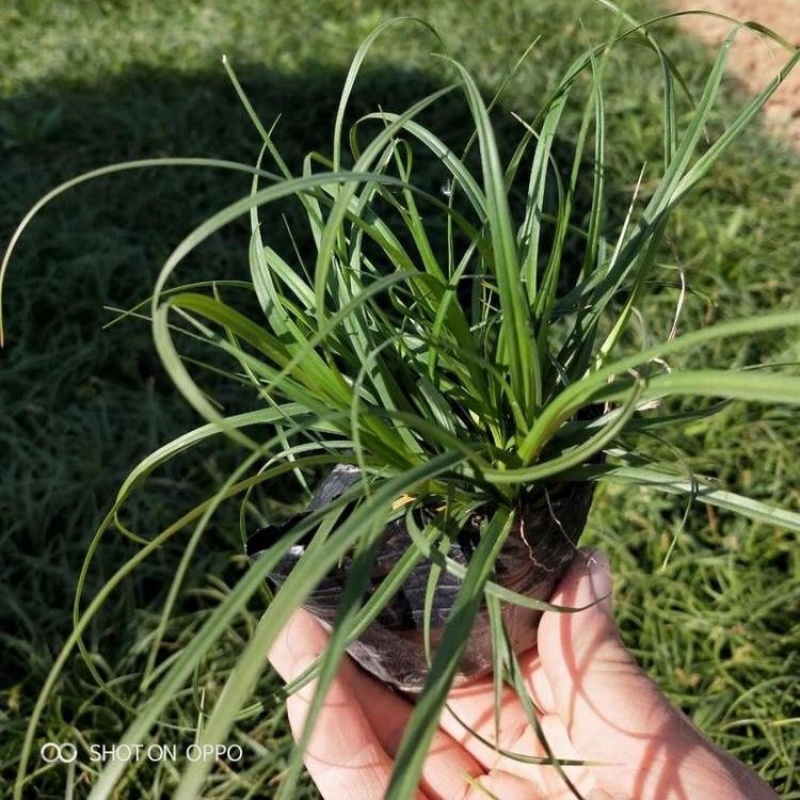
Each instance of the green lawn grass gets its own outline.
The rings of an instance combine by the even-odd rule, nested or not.
[[[309,149],[325,149],[346,65],[360,40],[385,16],[413,12],[427,15],[491,94],[535,36],[542,38],[503,98],[501,113],[529,116],[574,52],[603,39],[615,23],[592,5],[538,0],[465,9],[463,2],[230,2],[116,0],[94,3],[5,3],[0,9],[0,160],[0,240],[4,245],[25,210],[51,186],[86,169],[124,159],[168,155],[205,156],[254,162],[260,143],[225,76],[219,59],[227,53],[264,121],[282,115],[275,139],[294,166]],[[3,781],[13,781],[28,716],[48,670],[72,626],[72,596],[92,534],[129,469],[153,448],[199,422],[165,380],[144,322],[128,321],[103,329],[114,315],[103,306],[126,308],[146,297],[162,260],[193,225],[249,189],[247,177],[171,169],[108,178],[75,190],[49,206],[26,234],[8,273],[5,297],[6,348],[0,353],[0,545],[0,633],[4,655],[0,686],[0,767]],[[584,541],[607,549],[617,578],[616,609],[627,642],[659,685],[716,741],[755,767],[785,798],[800,798],[800,687],[800,550],[797,535],[654,493],[606,486],[599,492]],[[755,126],[740,140],[694,198],[672,218],[670,248],[663,256],[665,282],[684,270],[689,289],[681,330],[762,310],[796,307],[800,297],[798,157]],[[180,549],[179,541],[161,551],[115,593],[85,638],[93,663],[115,695],[100,690],[80,659],[73,658],[45,712],[32,763],[37,773],[25,797],[61,797],[91,764],[85,757],[74,771],[40,762],[37,747],[45,741],[113,744],[148,691],[137,680]],[[681,448],[691,469],[718,477],[721,485],[798,511],[800,504],[797,426],[789,412],[740,404],[710,421],[652,442],[652,448]],[[613,65],[608,101],[611,177],[624,209],[643,163],[658,158],[660,102],[643,66],[655,73],[652,55],[630,47]],[[290,746],[275,678],[266,674],[255,704],[234,737],[247,754],[239,774],[217,771],[207,797],[267,796],[279,778]],[[202,544],[161,655],[165,659],[187,642],[243,569],[234,516],[223,516]],[[236,453],[218,445],[164,469],[130,507],[126,523],[140,532],[154,532],[200,500],[234,461]],[[437,67],[425,58],[431,42],[409,27],[408,38],[380,43],[358,96],[362,108],[403,107],[438,86]],[[234,624],[186,693],[176,698],[162,740],[187,742],[202,710],[210,707],[258,615],[258,607]],[[247,227],[236,224],[207,243],[180,271],[185,281],[220,277],[247,280]],[[800,359],[798,339],[773,335],[726,343],[686,357],[714,366]],[[711,61],[707,53],[664,25],[664,39],[691,86],[699,87]],[[89,597],[136,549],[122,536],[104,538],[87,579]],[[123,796],[169,797],[172,777],[169,763],[132,768]],[[676,295],[665,290],[645,310],[653,327],[670,328]],[[711,133],[744,101],[732,82]],[[224,383],[215,392],[228,409],[246,408],[248,400]],[[638,13],[653,13],[654,3],[623,4]],[[465,121],[453,110],[453,131]]]

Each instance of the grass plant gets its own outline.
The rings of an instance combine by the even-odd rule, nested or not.
[[[94,735],[133,744],[164,736],[214,743],[236,739],[249,753],[235,776],[206,763],[176,765],[78,764],[95,798],[114,793],[240,796],[272,781],[276,796],[295,796],[300,758],[263,718],[264,652],[291,612],[351,546],[367,564],[383,528],[399,495],[441,498],[456,521],[478,505],[495,510],[462,585],[455,614],[408,732],[390,797],[409,795],[473,613],[485,596],[509,599],[491,581],[492,556],[510,529],[519,493],[534,482],[564,477],[601,483],[591,540],[608,546],[621,571],[622,623],[640,657],[705,726],[790,793],[797,740],[790,732],[792,616],[799,592],[793,550],[800,522],[792,508],[790,406],[798,403],[796,312],[790,268],[765,264],[767,278],[747,275],[747,260],[729,265],[719,250],[737,251],[741,229],[764,230],[745,203],[731,220],[714,194],[748,193],[744,159],[716,186],[709,171],[720,157],[733,157],[753,117],[775,85],[728,117],[719,109],[727,44],[690,103],[674,64],[649,33],[612,14],[612,48],[602,37],[550,86],[541,104],[518,111],[513,146],[500,146],[491,100],[430,27],[415,43],[440,50],[433,68],[453,81],[406,108],[380,107],[352,117],[347,104],[373,43],[379,54],[398,23],[379,28],[359,49],[334,118],[332,145],[291,165],[281,154],[275,134],[250,110],[264,147],[258,165],[216,165],[248,176],[252,190],[197,226],[166,259],[150,302],[134,314],[151,319],[160,360],[180,394],[207,422],[146,457],[122,484],[80,575],[73,630],[52,669],[23,739],[17,793],[48,775],[35,758],[38,744],[90,718]],[[322,469],[351,457],[367,475],[353,516],[339,521],[343,502],[300,523],[278,549],[245,570],[208,544],[216,525],[227,527],[229,540],[292,509]],[[626,72],[629,42],[640,43],[661,81],[660,131],[651,131],[646,164],[629,147],[638,114],[614,116],[613,72]],[[438,536],[452,535],[443,520],[416,535],[420,551],[399,564],[376,599],[360,604],[365,569],[355,570],[329,650],[319,668],[321,685],[331,677],[345,646],[423,552],[445,570],[459,569],[431,549]],[[249,221],[249,279],[173,280],[219,232],[243,219]],[[159,484],[187,493],[186,514],[164,522],[124,516],[130,500]],[[264,579],[293,541],[320,526],[314,543],[263,616]],[[132,623],[118,645],[127,655],[111,666],[104,662],[97,623],[116,603]],[[476,135],[451,144],[430,111],[460,96]],[[87,591],[114,525],[130,551],[105,587]],[[746,476],[736,459],[754,463],[735,430],[775,464],[771,478]],[[79,707],[53,710],[54,696],[77,700],[87,680],[101,688]],[[173,466],[194,461],[209,473],[192,488]],[[140,604],[126,586],[143,572],[156,594]],[[716,264],[700,272],[675,263],[674,251]],[[722,241],[698,228],[704,212],[724,233]],[[713,196],[709,212],[693,197],[696,186]],[[716,687],[707,703],[698,704],[696,687]],[[555,138],[571,141],[566,159],[556,150]],[[581,418],[585,407],[603,408],[600,418]],[[776,688],[784,699],[777,707],[764,698]],[[203,484],[221,487],[198,501]],[[496,667],[513,675],[513,659]],[[73,727],[84,744],[90,731]],[[753,581],[739,579],[742,563]]]

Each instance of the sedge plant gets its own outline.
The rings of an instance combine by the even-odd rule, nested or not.
[[[85,572],[105,532],[118,525],[126,500],[159,466],[214,437],[227,436],[247,454],[209,499],[153,538],[129,534],[142,548],[91,602],[76,601],[75,626],[33,713],[16,788],[22,797],[39,714],[68,656],[113,588],[168,539],[187,528],[192,531],[163,610],[162,632],[202,534],[223,503],[240,502],[242,537],[252,532],[258,495],[292,484],[301,499],[336,465],[352,465],[359,476],[344,493],[289,524],[210,614],[200,633],[165,665],[157,664],[158,635],[144,677],[153,690],[119,741],[132,745],[149,741],[172,697],[185,686],[212,643],[294,554],[293,567],[284,575],[196,738],[201,745],[225,741],[264,669],[266,652],[297,606],[312,602],[319,583],[347,563],[333,611],[327,652],[288,692],[313,676],[319,680],[306,728],[276,796],[291,798],[321,699],[344,654],[372,625],[422,562],[428,565],[419,604],[426,670],[386,797],[410,797],[478,614],[489,619],[492,670],[498,692],[508,682],[526,697],[502,611],[511,603],[537,611],[549,605],[498,583],[496,567],[531,493],[609,481],[658,489],[800,531],[800,515],[718,488],[711,478],[690,474],[679,463],[646,456],[639,443],[644,436],[710,416],[734,401],[800,405],[800,379],[776,368],[681,368],[675,358],[714,342],[800,326],[800,312],[788,311],[737,319],[685,333],[644,331],[640,309],[655,285],[671,211],[699,185],[800,58],[796,51],[771,83],[712,142],[704,139],[736,29],[728,36],[688,117],[679,124],[676,96],[686,87],[649,29],[620,14],[619,33],[570,63],[555,90],[531,119],[518,118],[518,147],[506,156],[497,145],[491,99],[485,98],[467,68],[449,57],[445,40],[423,20],[391,20],[375,30],[357,51],[342,93],[329,154],[310,153],[296,175],[285,162],[228,64],[230,77],[264,142],[256,166],[179,158],[117,165],[79,177],[44,197],[18,228],[2,268],[29,219],[51,198],[82,181],[125,169],[188,165],[240,170],[252,174],[251,192],[201,223],[174,251],[161,270],[149,304],[134,311],[151,319],[157,352],[176,387],[207,422],[145,458],[124,483],[87,558]],[[605,165],[607,120],[603,76],[616,49],[634,41],[653,50],[663,98],[663,151],[656,177],[633,183],[626,208],[611,207]],[[399,23],[425,26],[437,46],[436,65],[452,82],[406,109],[378,108],[347,126],[348,103],[372,44]],[[243,216],[250,220],[250,281],[182,286],[171,281],[182,261],[216,231]],[[278,247],[260,219],[264,207],[291,201],[297,206],[314,248]],[[200,387],[198,349],[211,353],[204,365],[237,383],[253,408],[230,416]],[[458,151],[428,122],[440,101],[460,96],[474,125],[472,138]],[[410,543],[376,581],[374,571],[386,528],[402,519]],[[569,162],[556,164],[555,147],[576,94],[583,104]],[[185,763],[174,797],[199,797],[211,764]],[[94,782],[90,798],[112,797],[127,767],[118,761],[106,764]],[[441,186],[416,179],[421,152],[439,166]],[[454,560],[451,548],[477,517],[468,557]],[[435,589],[445,579],[456,579],[458,590],[444,610]],[[442,611],[447,620],[436,633],[433,616]],[[538,730],[535,708],[527,702],[531,725]]]

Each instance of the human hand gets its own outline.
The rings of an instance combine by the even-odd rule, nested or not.
[[[587,800],[771,800],[778,796],[744,765],[708,741],[679,710],[671,705],[623,646],[611,613],[611,579],[607,560],[599,552],[583,552],[572,564],[551,601],[569,607],[591,606],[575,613],[544,612],[538,632],[537,645],[519,657],[525,680],[540,715],[540,723],[552,752],[562,760],[578,760],[592,763],[563,769]],[[494,689],[491,676],[452,691],[423,769],[417,798],[463,800],[496,796],[504,800],[575,797],[554,766],[537,766],[502,755],[473,736],[473,731],[502,750],[542,758],[547,755],[514,692],[509,688],[503,693],[499,731],[495,730]],[[385,794],[396,753],[413,705],[345,659],[328,692],[304,758],[310,773],[325,800],[375,800]],[[324,649],[329,635],[309,613],[298,610],[268,655],[276,669],[288,681],[300,675]],[[289,721],[296,736],[300,734],[315,685],[313,681],[288,700]]]

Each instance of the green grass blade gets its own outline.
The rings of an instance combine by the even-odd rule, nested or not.
[[[5,250],[0,267],[0,347],[4,347],[4,332],[3,311],[1,299],[5,276],[13,254],[24,232],[41,210],[59,196],[82,184],[104,177],[135,170],[170,167],[211,168],[236,171],[253,174],[258,174],[267,179],[276,180],[278,176],[267,172],[261,172],[253,166],[230,161],[204,158],[156,158],[135,160],[102,167],[84,173],[61,184],[44,195],[30,208],[16,228]]]
[[[502,312],[501,328],[505,331],[505,347],[498,354],[498,363],[508,364],[510,372],[510,385],[515,399],[521,408],[525,420],[530,424],[541,397],[541,368],[537,351],[532,345],[532,337],[530,313],[524,294],[520,292],[521,278],[519,258],[508,199],[504,171],[502,167],[495,137],[488,113],[474,80],[464,67],[456,62],[452,62],[460,75],[477,131],[481,155],[487,216],[494,254],[494,263],[490,265],[497,282]]]
[[[327,548],[313,561],[306,560],[302,569],[295,568],[263,617],[253,638],[248,644],[233,670],[221,693],[203,733],[201,743],[216,743],[225,741],[237,714],[251,692],[256,680],[265,667],[264,655],[296,607],[302,603],[312,589],[342,557],[352,544],[371,530],[375,514],[379,514],[399,496],[412,490],[416,484],[430,480],[442,473],[454,469],[462,459],[461,454],[445,453],[423,464],[387,480],[375,489],[371,495],[337,531],[336,537],[329,539]],[[175,795],[176,800],[192,800],[198,796],[211,764],[199,761],[189,765],[183,776]],[[145,719],[130,728],[124,739],[139,741],[146,731],[153,715],[151,711]],[[249,584],[251,575],[260,564],[261,558],[241,582]],[[258,569],[256,574],[263,580],[268,570]],[[175,666],[176,680],[183,680],[181,671]],[[319,708],[320,699],[316,700],[314,708]],[[308,724],[313,727],[313,714]]]
[[[765,503],[728,490],[718,489],[709,484],[698,481],[689,481],[684,477],[653,468],[623,466],[591,467],[591,472],[600,480],[649,487],[671,494],[687,495],[692,498],[725,510],[732,511],[755,521],[800,532],[800,513]]]
[[[788,311],[735,320],[698,330],[653,346],[642,351],[608,364],[566,388],[543,412],[520,447],[520,454],[524,463],[529,463],[556,432],[579,408],[589,404],[607,388],[610,379],[641,368],[653,360],[698,347],[716,340],[774,330],[782,330],[800,325],[800,312]]]
[[[444,629],[423,691],[412,714],[399,747],[391,780],[386,795],[386,800],[403,800],[414,795],[427,754],[446,700],[446,696],[466,646],[475,615],[483,599],[483,588],[491,573],[496,556],[510,531],[514,513],[500,510],[494,515],[473,556],[464,581],[456,599],[448,622]]]

